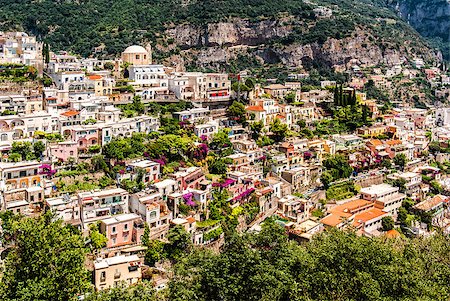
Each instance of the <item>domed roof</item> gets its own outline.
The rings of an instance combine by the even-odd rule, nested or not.
[[[137,45],[133,45],[128,47],[127,47],[123,53],[148,53],[146,49],[144,47]]]

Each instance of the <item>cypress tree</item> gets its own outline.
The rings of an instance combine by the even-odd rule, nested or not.
[[[337,84],[334,89],[334,103],[335,105],[339,105],[339,101],[338,97],[339,97]]]

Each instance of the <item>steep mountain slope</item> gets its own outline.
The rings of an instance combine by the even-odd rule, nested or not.
[[[442,48],[444,56],[450,61],[450,0],[429,0],[425,1],[421,0],[388,0],[387,3],[404,19],[420,33],[424,36],[429,38]]]
[[[390,63],[420,54],[430,61],[439,60],[439,55],[429,49],[428,45],[413,29],[385,7],[381,0],[283,0],[64,0],[52,1],[48,0],[34,1],[0,0],[0,30],[21,29],[32,33],[49,42],[53,49],[68,49],[87,56],[95,50],[97,57],[120,53],[127,45],[149,41],[155,46],[155,57],[160,61],[169,60],[179,67],[225,69],[237,64],[250,66],[280,63],[293,67],[316,64],[327,66],[348,64],[353,58],[364,64]]]

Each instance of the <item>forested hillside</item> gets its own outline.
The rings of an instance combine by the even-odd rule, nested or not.
[[[232,0],[223,1],[215,0],[105,0],[55,1],[50,0],[32,1],[0,0],[0,30],[18,29],[34,34],[50,43],[53,49],[68,49],[83,55],[90,55],[95,48],[99,51],[96,55],[103,56],[120,53],[128,45],[145,41],[160,44],[161,59],[171,55],[176,55],[186,49],[216,46],[272,44],[272,48],[288,46],[294,43],[301,45],[321,45],[331,38],[339,40],[350,37],[359,29],[364,29],[370,41],[362,41],[363,46],[373,44],[383,51],[401,49],[406,44],[415,53],[427,52],[426,45],[412,28],[398,18],[395,13],[386,8],[382,0],[328,0],[318,1]],[[231,20],[235,23],[245,19],[245,26],[235,28],[238,39],[214,41],[215,35],[224,35],[210,24],[224,23]],[[323,16],[322,8],[329,8],[333,16]],[[263,59],[270,61],[270,51],[262,55]],[[185,30],[191,38],[185,38],[181,29]],[[283,59],[283,54],[277,54],[277,59]],[[265,34],[258,36],[258,31]],[[250,29],[250,35],[245,35]]]

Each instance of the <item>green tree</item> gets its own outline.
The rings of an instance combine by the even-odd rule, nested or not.
[[[383,159],[382,163],[381,161],[381,166],[386,168],[389,169],[392,167],[391,161],[388,159]]]
[[[208,169],[211,174],[223,175],[227,173],[228,168],[228,164],[232,164],[232,160],[228,158],[212,157],[210,157],[207,162],[208,162]]]
[[[342,155],[334,155],[336,156],[331,156],[326,159],[322,162],[323,165],[326,169],[332,175],[333,179],[334,180],[351,177],[349,176],[353,173],[353,169],[349,164],[347,158]]]
[[[139,96],[134,96],[132,106],[133,104],[133,109],[140,114],[143,114],[145,112],[145,108],[143,102],[142,104],[141,97]]]
[[[115,66],[114,63],[110,62],[105,62],[104,65],[104,69],[107,70],[114,70]]]
[[[392,185],[395,187],[398,187],[400,192],[404,193],[406,190],[406,180],[402,178],[399,178],[392,181]]]
[[[302,129],[304,129],[306,126],[306,121],[303,119],[301,119],[297,121],[297,125]]]
[[[169,258],[174,259],[179,259],[181,255],[189,250],[191,246],[191,238],[189,233],[185,230],[183,226],[177,225],[170,229],[167,237],[169,243],[165,245]]]
[[[295,102],[296,96],[294,92],[291,92],[287,94],[286,95],[284,98],[284,100],[287,102],[285,103],[290,103],[288,104]]]
[[[371,238],[358,236],[352,231],[331,230],[319,235],[315,235],[309,243],[300,245],[288,242],[283,228],[270,220],[263,223],[261,233],[240,235],[235,232],[229,233],[221,252],[196,251],[186,256],[175,264],[173,281],[169,284],[169,300],[242,300],[242,295],[247,300],[382,300],[390,301],[399,300],[446,300],[450,292],[447,275],[450,271],[450,238],[438,234],[430,238],[426,238],[402,241],[387,241],[383,238]],[[416,291],[415,287],[423,287]]]
[[[152,266],[159,261],[165,257],[165,253],[164,250],[165,244],[162,242],[158,240],[149,240],[149,242],[145,245],[147,246],[147,250],[145,252],[145,261],[147,264]]]
[[[45,144],[41,141],[36,141],[33,145],[33,152],[35,157],[37,158],[41,158],[42,155],[46,148]]]
[[[122,160],[128,157],[131,152],[131,146],[128,140],[119,138],[116,138],[107,144],[103,146],[103,148],[102,152],[107,158],[117,160],[117,161]]]
[[[244,104],[241,103],[237,101],[234,101],[231,106],[228,107],[227,112],[227,116],[234,120],[238,121],[237,122],[242,124],[246,122],[246,110]]]
[[[70,227],[63,225],[61,219],[52,223],[52,216],[48,213],[35,218],[30,217],[17,219],[11,223],[3,224],[2,240],[9,251],[6,257],[0,288],[0,300],[71,300],[78,294],[82,294],[89,290],[90,286],[89,274],[84,265],[85,261],[85,247],[82,237]]]
[[[259,137],[264,127],[264,123],[262,121],[258,121],[250,124],[250,128],[252,137],[254,140],[257,140]]]
[[[402,171],[406,165],[406,164],[408,161],[405,154],[403,153],[399,153],[398,155],[397,153],[393,159],[394,164],[401,167]]]
[[[431,190],[434,194],[438,194],[442,193],[443,189],[440,183],[435,180],[434,180],[430,182],[430,186]]]
[[[330,185],[334,180],[333,176],[330,172],[326,171],[324,171],[321,176],[321,181],[324,186],[325,189],[328,189]]]
[[[393,229],[394,227],[394,221],[392,217],[391,216],[387,216],[382,218],[382,227],[383,231],[388,231]]]
[[[98,221],[97,223],[89,224],[89,232],[90,246],[91,244],[93,250],[99,250],[105,247],[107,247],[106,246],[108,240],[99,230],[100,225]]]
[[[12,144],[12,149],[11,147],[10,153],[16,153],[22,156],[22,160],[28,160],[33,159],[34,155],[32,150],[32,146],[31,142],[26,141],[24,142],[20,142],[14,141]]]
[[[22,156],[20,154],[16,153],[11,153],[8,157],[8,161],[11,162],[18,162],[22,161]]]
[[[410,226],[407,223],[408,216],[408,212],[404,207],[400,207],[398,211],[397,219],[400,224],[400,225],[405,226]]]
[[[50,49],[48,44],[46,43],[44,43],[42,50],[42,55],[44,59],[44,63],[47,65],[49,64],[50,60]]]
[[[129,286],[125,284],[121,284],[116,287],[111,288],[86,295],[84,301],[151,301],[164,300],[158,296],[150,283],[143,282],[132,286]]]
[[[143,245],[146,246],[149,244],[150,240],[150,229],[148,223],[144,223],[144,231],[141,242],[142,242]]]
[[[220,156],[227,156],[231,154],[233,150],[231,140],[230,142],[229,134],[229,130],[227,129],[221,129],[214,135],[213,136],[211,141],[209,144],[210,149],[214,151]]]
[[[288,131],[288,127],[287,124],[283,123],[281,123],[280,119],[276,118],[270,125],[269,129],[273,134],[274,139],[276,142],[280,142],[284,140],[286,136]]]

